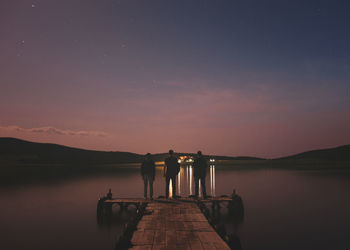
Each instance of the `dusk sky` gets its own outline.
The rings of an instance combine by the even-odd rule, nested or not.
[[[0,0],[0,136],[13,137],[40,142],[48,142],[89,149],[147,153],[165,152],[171,148],[179,152],[195,152],[200,149],[204,154],[241,155],[272,157],[284,156],[308,150],[350,144],[350,1],[334,0],[277,0],[273,1],[249,0],[70,0]]]

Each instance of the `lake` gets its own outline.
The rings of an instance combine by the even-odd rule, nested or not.
[[[243,199],[245,211],[244,221],[238,225],[231,222],[223,215],[224,221],[227,231],[235,233],[239,239],[243,249],[294,249],[350,249],[350,171],[304,171],[263,169],[259,170],[233,170],[229,167],[211,166],[206,182],[208,195],[230,195],[234,188]],[[98,198],[106,194],[110,187],[114,197],[143,197],[143,184],[138,168],[124,168],[106,176],[102,175],[62,180],[55,180],[35,184],[0,187],[0,249],[107,249],[113,249],[132,210],[117,216],[110,223],[99,225],[96,219],[96,206]],[[180,195],[186,196],[194,193],[194,182],[191,177],[192,169],[188,167],[182,167],[178,180]],[[164,195],[165,183],[160,167],[156,172],[156,179],[154,184],[155,196]]]

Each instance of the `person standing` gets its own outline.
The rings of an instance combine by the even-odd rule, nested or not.
[[[194,171],[193,176],[194,174],[195,184],[195,194],[196,198],[198,198],[199,192],[199,181],[201,182],[203,197],[204,198],[208,197],[207,196],[206,191],[206,186],[205,181],[207,169],[208,166],[206,160],[203,156],[201,151],[199,151],[198,150],[196,159],[194,161],[193,167]]]
[[[180,166],[178,162],[178,159],[174,156],[174,152],[173,150],[169,150],[169,155],[165,160],[164,171],[164,175],[166,179],[166,197],[168,200],[169,196],[169,188],[170,178],[172,182],[173,197],[176,198],[176,177],[180,170]]]
[[[155,162],[152,160],[151,155],[150,153],[147,153],[144,161],[142,162],[141,167],[141,173],[144,183],[144,198],[147,199],[147,190],[149,184],[150,194],[150,199],[153,200],[153,183],[155,176]]]

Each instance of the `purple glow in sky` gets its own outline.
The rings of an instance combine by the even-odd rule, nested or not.
[[[336,146],[350,143],[350,55],[349,15],[350,5],[347,1],[286,1],[244,1],[182,0],[174,1],[100,0],[59,0],[5,0],[0,3],[0,135],[42,142],[49,142],[90,149],[128,151],[139,153],[164,152],[171,148],[179,152],[195,152],[200,149],[206,154],[276,157],[312,149]]]

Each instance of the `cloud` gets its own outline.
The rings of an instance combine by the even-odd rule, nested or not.
[[[9,126],[0,126],[0,130],[17,132],[38,133],[62,135],[79,136],[94,136],[103,137],[107,135],[105,132],[99,131],[86,131],[82,130],[78,131],[68,130],[61,129],[50,126],[41,127],[35,128],[23,128],[19,126],[13,125]]]

